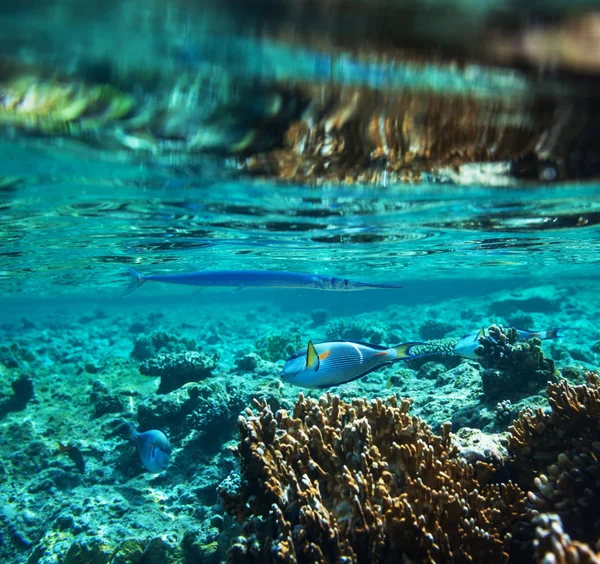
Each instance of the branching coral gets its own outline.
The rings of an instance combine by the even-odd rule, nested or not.
[[[600,553],[595,553],[588,545],[573,540],[565,533],[559,516],[554,514],[542,514],[534,518],[533,522],[536,526],[534,546],[537,561],[544,564],[600,564]]]
[[[241,439],[237,451],[241,460],[242,484],[237,492],[219,491],[227,510],[244,523],[243,534],[234,543],[229,552],[230,562],[388,562],[406,559],[417,562],[442,562],[505,561],[511,533],[525,513],[525,495],[515,484],[491,485],[486,480],[491,468],[488,464],[478,463],[476,467],[459,456],[451,442],[449,423],[443,427],[441,436],[437,436],[418,418],[409,416],[410,400],[355,400],[347,404],[329,394],[317,401],[301,395],[292,414],[282,410],[274,414],[264,402],[256,405],[258,414],[249,410],[239,421]]]
[[[549,385],[548,390],[551,413],[546,413],[539,409],[523,411],[510,429],[509,448],[513,452],[515,465],[521,475],[520,481],[533,490],[528,495],[530,503],[538,510],[555,512],[560,515],[567,531],[578,539],[593,542],[600,537],[600,514],[598,510],[600,499],[600,381],[596,374],[587,373],[587,385],[572,386],[565,380]]]
[[[484,336],[480,337],[480,344],[475,350],[479,361],[485,369],[482,375],[483,394],[492,399],[501,399],[509,395],[524,395],[535,393],[550,380],[555,380],[558,374],[553,361],[545,357],[541,347],[541,341],[535,337],[524,342],[516,330],[512,328],[505,329],[501,326],[491,325]]]

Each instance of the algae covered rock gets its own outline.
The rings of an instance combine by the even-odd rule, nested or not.
[[[195,351],[188,351],[179,353],[162,354],[142,362],[139,368],[141,374],[161,378],[160,384],[157,393],[166,394],[189,382],[196,382],[209,376],[216,367],[219,359],[218,352],[211,355]]]
[[[149,335],[141,335],[134,340],[134,347],[131,353],[133,359],[142,361],[154,357],[158,354],[174,353],[188,351],[193,351],[197,349],[197,343],[192,339],[183,337],[164,331],[156,331]]]
[[[451,331],[455,328],[454,325],[433,319],[426,319],[419,328],[419,335],[421,339],[427,340],[442,339]]]
[[[307,344],[303,342],[299,334],[291,334],[271,333],[259,339],[256,343],[256,352],[262,359],[274,362],[282,360],[286,360],[295,352]]]

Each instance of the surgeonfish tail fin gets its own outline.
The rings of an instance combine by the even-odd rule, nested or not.
[[[130,282],[123,294],[123,296],[127,295],[131,293],[141,286],[145,281],[144,276],[139,273],[133,268],[129,266]]]
[[[123,424],[123,435],[126,439],[133,440],[134,440],[134,435],[136,432],[136,428],[134,424],[133,423],[121,420]]]
[[[414,359],[433,354],[436,353],[433,351],[426,351],[419,354],[413,354],[412,348],[418,346],[427,346],[427,343],[423,342],[414,341],[400,344],[392,347],[396,351],[397,357],[395,360],[399,360]]]
[[[563,336],[563,332],[568,328],[564,327],[557,327],[559,328],[554,328],[546,331],[544,337],[546,339],[551,339],[558,338]]]

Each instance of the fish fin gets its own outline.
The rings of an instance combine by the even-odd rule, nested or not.
[[[391,348],[396,350],[397,357],[395,361],[399,360],[412,359],[418,358],[422,356],[426,356],[429,354],[436,354],[433,352],[429,352],[422,354],[416,355],[411,353],[411,349],[416,346],[420,346],[427,345],[427,343],[415,341],[416,342],[408,342],[397,345]]]
[[[559,328],[554,328],[546,331],[545,339],[551,339],[558,338],[563,336],[563,332],[568,328],[565,327],[557,327]]]
[[[485,336],[485,329],[486,328],[482,327],[475,337],[474,342],[479,342],[479,339]]]
[[[131,293],[141,286],[145,281],[144,276],[139,273],[133,268],[129,267],[130,282],[123,294],[123,296],[127,295]]]
[[[311,369],[318,370],[320,366],[320,360],[312,341],[309,341],[307,351],[307,358],[306,367]]]
[[[56,442],[58,442],[59,450],[60,453],[67,453],[69,450],[68,446],[66,446],[59,441]]]
[[[124,438],[128,439],[129,440],[135,440],[136,432],[136,428],[134,424],[130,422],[124,421],[123,420],[124,432]]]

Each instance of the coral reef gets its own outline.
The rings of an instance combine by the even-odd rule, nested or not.
[[[533,519],[533,523],[536,527],[534,545],[536,561],[545,564],[600,564],[600,549],[597,553],[587,545],[580,542],[571,540],[570,536],[564,532],[563,526],[560,517],[555,514],[540,514]]]
[[[536,510],[559,514],[567,532],[579,540],[593,544],[600,536],[600,515],[597,508],[600,502],[600,420],[600,379],[595,373],[587,373],[587,385],[572,386],[565,380],[548,385],[548,393],[551,410],[548,414],[540,409],[523,411],[510,428],[509,448],[513,455],[515,471],[519,474],[519,482],[531,490],[528,494],[529,501]]]
[[[197,350],[197,344],[193,339],[185,338],[169,332],[163,331],[156,331],[148,335],[141,335],[134,340],[134,347],[131,353],[131,357],[136,360],[143,361],[155,357],[160,353],[165,354]]]
[[[500,486],[485,483],[491,467],[484,463],[473,465],[460,457],[451,442],[449,424],[443,427],[441,436],[435,436],[423,421],[409,415],[410,400],[354,400],[348,404],[329,394],[318,400],[304,398],[301,394],[292,414],[282,410],[274,414],[266,404],[256,402],[257,414],[250,410],[238,421],[241,437],[237,452],[241,460],[242,483],[238,491],[219,489],[226,509],[244,523],[242,534],[235,539],[228,554],[229,562],[325,562],[329,561],[378,562],[402,561],[439,562],[506,561],[511,534],[525,514],[525,496],[518,486],[508,483]]]
[[[195,382],[210,376],[212,372],[216,367],[219,359],[219,354],[215,353],[211,356],[204,353],[192,351],[178,353],[162,354],[141,363],[139,369],[141,374],[149,376],[160,377],[160,383],[157,393],[161,394],[165,394],[178,388],[189,382]]]
[[[480,345],[474,350],[484,369],[482,376],[483,393],[491,400],[504,399],[508,396],[517,397],[534,394],[549,381],[556,380],[558,373],[553,361],[545,357],[541,347],[541,341],[535,337],[523,342],[517,331],[512,328],[505,329],[501,326],[491,325],[484,336],[480,337]]]
[[[0,417],[5,414],[12,411],[21,411],[25,409],[29,401],[35,398],[34,387],[32,378],[29,375],[21,374],[11,382],[11,387],[12,393],[3,397],[0,396]]]
[[[262,359],[274,362],[282,360],[286,360],[297,350],[306,345],[299,334],[283,334],[274,332],[266,335],[256,342],[256,351]]]
[[[353,318],[349,319],[337,318],[328,323],[325,328],[325,335],[328,340],[351,340],[365,342],[375,344],[382,344],[388,342],[388,336],[389,328],[385,325],[381,323],[375,323],[371,320],[363,318]]]
[[[453,330],[454,326],[449,323],[433,319],[426,319],[419,328],[419,335],[421,339],[428,340],[444,339],[447,333]]]

